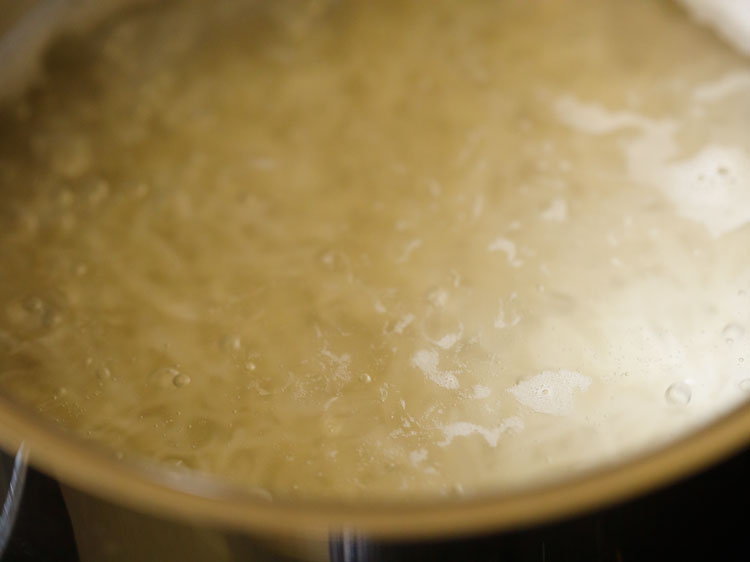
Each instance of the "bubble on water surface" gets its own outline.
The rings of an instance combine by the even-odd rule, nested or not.
[[[162,388],[170,388],[174,384],[173,382],[176,377],[181,374],[179,370],[171,367],[163,367],[165,368],[160,368],[154,371],[149,375],[148,380],[149,384]]]
[[[191,380],[190,376],[183,373],[178,373],[173,377],[172,382],[173,385],[178,388],[182,388],[190,384]]]
[[[676,382],[670,385],[665,392],[665,396],[668,403],[675,405],[687,405],[690,401],[692,397],[692,392],[691,388],[687,383],[680,381],[681,382]]]

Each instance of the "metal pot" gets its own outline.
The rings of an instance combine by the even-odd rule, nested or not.
[[[154,467],[121,460],[45,422],[26,409],[0,395],[0,441],[6,451],[19,455],[16,469],[20,471],[24,459],[61,482],[83,562],[110,560],[244,560],[252,553],[260,559],[272,552],[294,559],[357,559],[357,538],[384,539],[433,539],[526,527],[573,516],[643,494],[716,463],[750,443],[750,404],[744,404],[698,431],[660,449],[645,453],[618,465],[595,470],[533,488],[464,499],[402,503],[290,502],[272,501],[212,479],[164,472]],[[21,88],[47,40],[61,30],[87,25],[124,3],[62,0],[24,4],[10,0],[0,2],[0,30],[5,36],[0,42],[0,78],[16,89]]]

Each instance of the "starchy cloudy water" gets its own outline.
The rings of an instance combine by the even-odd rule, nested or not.
[[[44,77],[23,97],[7,103],[0,119],[0,390],[123,457],[151,459],[172,469],[208,472],[276,496],[383,498],[469,493],[528,485],[627,457],[683,434],[748,397],[750,285],[750,65],[667,3],[589,0],[571,7],[558,1],[492,2],[241,2],[222,0],[143,5],[105,23],[90,36],[56,42],[46,59]]]

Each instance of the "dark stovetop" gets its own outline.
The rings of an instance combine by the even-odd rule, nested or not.
[[[331,542],[331,557],[334,562],[394,561],[549,562],[569,561],[592,562],[637,562],[654,559],[669,561],[701,560],[727,562],[750,560],[750,448],[725,462],[701,474],[645,497],[576,519],[520,531],[468,539],[426,543],[377,544],[363,541],[353,543]],[[1,562],[78,562],[77,555],[71,527],[58,486],[54,481],[32,470],[29,474],[18,520],[7,551]]]

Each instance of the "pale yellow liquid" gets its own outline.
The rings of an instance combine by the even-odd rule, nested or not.
[[[385,498],[474,492],[530,484],[624,458],[683,434],[742,400],[750,388],[750,339],[745,331],[750,305],[750,65],[668,3],[648,1],[512,1],[177,2],[132,10],[90,36],[54,45],[42,81],[0,117],[0,386],[3,393],[122,455],[210,473],[277,495]]]

